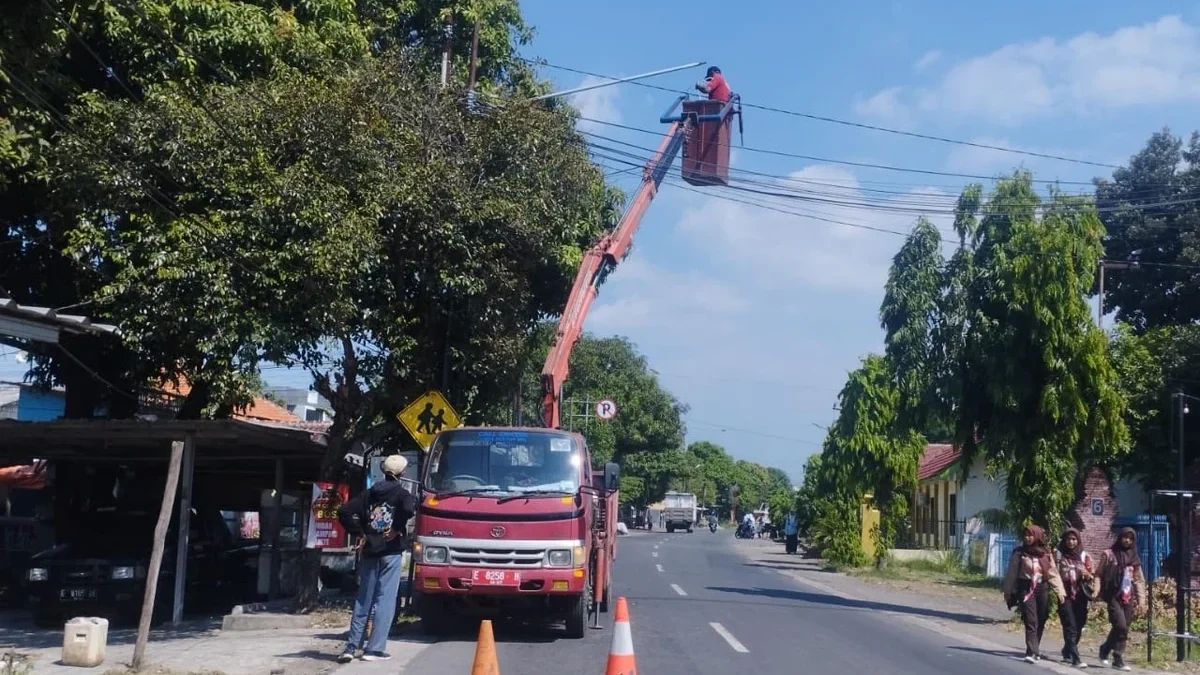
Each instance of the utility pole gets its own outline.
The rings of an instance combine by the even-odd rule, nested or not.
[[[1185,486],[1185,461],[1186,439],[1185,416],[1189,411],[1187,404],[1188,396],[1180,389],[1176,394],[1177,445],[1178,531],[1179,542],[1178,547],[1179,570],[1176,587],[1176,633],[1181,636],[1189,632],[1187,617],[1189,606],[1187,597],[1190,586],[1191,556],[1190,543],[1184,535],[1185,530],[1190,532],[1190,516],[1187,512],[1187,505],[1192,501],[1184,498]],[[1188,642],[1184,637],[1176,637],[1177,661],[1181,662],[1185,661]]]
[[[452,14],[448,14],[446,18],[445,33],[445,41],[442,61],[441,76],[441,83],[442,89],[446,87],[448,83],[453,32]]]
[[[1105,282],[1105,269],[1123,270],[1134,269],[1138,267],[1137,261],[1110,261],[1101,259],[1098,263],[1098,272],[1099,276],[1098,287],[1098,295],[1097,326],[1103,329],[1104,304]]]

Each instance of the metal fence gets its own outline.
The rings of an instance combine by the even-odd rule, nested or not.
[[[961,520],[948,520],[926,519],[918,517],[913,519],[909,526],[898,533],[896,547],[906,549],[943,550],[956,550],[965,545],[966,539],[964,535],[966,522]]]

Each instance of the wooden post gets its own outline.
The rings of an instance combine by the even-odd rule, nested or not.
[[[145,653],[146,645],[156,597],[157,583],[161,566],[166,536],[170,521],[176,495],[185,443],[181,441],[172,441],[168,472],[163,493],[163,499],[155,529],[149,568],[147,571],[146,586],[131,665],[134,671],[142,669]]]
[[[270,534],[271,549],[269,562],[270,566],[270,577],[268,599],[273,600],[278,598],[281,592],[280,584],[281,560],[280,543],[283,524],[283,505],[284,465],[283,458],[275,460],[275,481],[272,508],[274,513],[273,524]]]
[[[172,625],[179,625],[182,621],[187,574],[187,565],[189,554],[190,521],[193,491],[195,457],[194,434],[188,434],[185,439],[181,467],[181,480],[180,509],[178,517],[178,529],[172,616]]]

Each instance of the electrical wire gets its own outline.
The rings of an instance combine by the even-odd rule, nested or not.
[[[850,127],[881,132],[930,141],[1002,152],[1103,168],[1117,169],[1122,167],[1110,164],[1052,154],[993,145],[873,125],[781,108],[776,106],[750,103],[743,100],[742,106],[749,108]],[[521,60],[534,65],[543,65],[551,68],[615,81],[619,78],[554,64],[544,60],[534,60],[521,58]],[[691,96],[692,92],[682,91],[634,80],[631,84],[653,89]]]

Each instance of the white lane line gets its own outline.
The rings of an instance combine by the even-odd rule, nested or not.
[[[720,635],[730,646],[735,652],[744,653],[749,653],[748,649],[720,623],[716,622],[710,622],[710,625],[718,635]]]
[[[659,547],[658,543],[653,546],[653,549],[657,550]]]
[[[688,595],[679,585],[675,584],[670,584],[671,588],[680,596],[686,596]]]
[[[660,564],[656,564],[656,568],[658,572],[663,572],[664,570],[662,565]]]
[[[658,552],[652,552],[652,557],[658,557]]]

